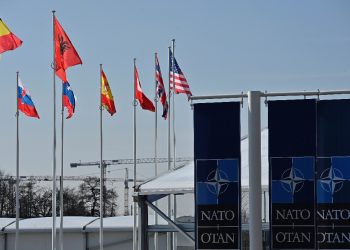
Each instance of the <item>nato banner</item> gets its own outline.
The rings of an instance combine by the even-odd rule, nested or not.
[[[272,249],[350,249],[350,128],[350,100],[299,100],[295,101],[275,101],[269,102],[269,149],[270,171],[270,223]]]
[[[270,203],[270,225],[271,249],[315,249],[315,180],[316,130],[316,100],[291,100],[289,101],[268,101],[268,110],[269,143]]]
[[[317,236],[318,249],[350,249],[350,100],[323,100],[318,102],[317,109],[317,153],[316,176],[317,204],[316,210]]]
[[[195,171],[195,191],[196,221],[195,225],[196,241],[196,249],[240,249],[241,243],[241,218],[240,205],[241,201],[240,182],[240,167],[241,163],[240,148],[240,102],[227,102],[225,103],[203,103],[194,105],[194,149]]]

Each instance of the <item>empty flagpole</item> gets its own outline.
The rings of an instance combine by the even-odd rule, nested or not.
[[[103,181],[104,175],[103,156],[103,141],[102,122],[102,64],[100,64],[100,221],[99,236],[100,246],[100,250],[103,250]]]
[[[60,250],[63,250],[63,204],[63,176],[64,172],[63,168],[64,156],[64,112],[63,89],[63,82],[62,84],[62,98],[61,117],[61,164],[60,183],[60,219],[59,238],[59,244]]]
[[[56,83],[55,78],[55,70],[56,66],[55,59],[55,47],[54,26],[55,10],[52,11],[53,17],[53,171],[52,202],[52,250],[56,250],[56,92],[55,88]]]
[[[134,142],[133,142],[134,170],[134,179],[133,177],[134,192],[136,192],[136,174],[137,176],[136,169],[136,108],[137,104],[136,97],[136,79],[135,72],[136,62],[136,58],[134,58],[134,99],[133,103],[134,109],[134,127],[133,136]],[[134,199],[133,216],[134,220],[133,231],[133,250],[137,250],[138,243],[137,240],[137,214],[136,216],[137,210],[137,203]]]
[[[19,72],[17,72],[16,75],[16,108],[17,106],[16,113],[16,225],[15,244],[15,250],[19,249],[18,243],[19,237],[19,211],[20,213],[19,205],[20,207],[19,200],[19,115],[18,96],[18,86],[19,76]]]

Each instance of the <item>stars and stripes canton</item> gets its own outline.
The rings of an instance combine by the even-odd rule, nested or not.
[[[155,64],[156,80],[157,84],[156,85],[156,92],[161,102],[163,107],[163,111],[162,116],[164,119],[167,119],[168,111],[168,103],[166,97],[166,93],[164,84],[163,80],[159,63],[157,55],[156,54],[155,60]]]
[[[169,74],[170,80],[170,88],[174,90],[174,93],[178,94],[181,93],[185,93],[189,99],[192,94],[188,83],[176,60],[171,51],[169,50],[170,55],[169,56],[169,63],[170,69],[169,67],[170,76]],[[173,64],[174,61],[174,66]]]
[[[24,87],[22,82],[19,78],[17,88],[18,88],[17,93],[18,109],[26,115],[30,117],[40,118],[36,109],[34,103],[31,98],[29,91]]]

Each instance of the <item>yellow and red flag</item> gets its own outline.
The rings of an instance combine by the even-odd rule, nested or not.
[[[22,41],[15,35],[13,34],[2,20],[0,17],[0,54],[9,50],[13,50],[17,48],[22,45]]]
[[[107,79],[105,74],[103,70],[101,70],[101,105],[112,115],[116,113],[116,107],[115,109],[114,99]]]
[[[75,65],[82,64],[82,61],[80,57],[69,38],[62,27],[58,21],[56,17],[54,17],[54,32],[55,54],[55,66],[56,64],[55,72],[58,77],[62,79],[63,82],[68,82],[65,70],[70,67]]]

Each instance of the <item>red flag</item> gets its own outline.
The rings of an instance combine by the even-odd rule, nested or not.
[[[17,48],[22,45],[22,41],[14,34],[10,31],[10,30],[2,20],[0,17],[0,54],[7,51],[16,49]]]
[[[150,112],[155,112],[155,107],[151,101],[149,100],[143,92],[141,88],[140,79],[139,81],[138,72],[136,66],[134,66],[134,76],[135,92],[136,90],[135,95],[136,99],[138,100],[142,108],[142,109],[152,111]]]
[[[54,33],[55,55],[55,64],[56,66],[55,71],[56,75],[62,79],[62,81],[67,82],[66,74],[65,70],[70,67],[79,64],[83,63],[74,47],[69,38],[59,23],[56,17],[54,17]]]

